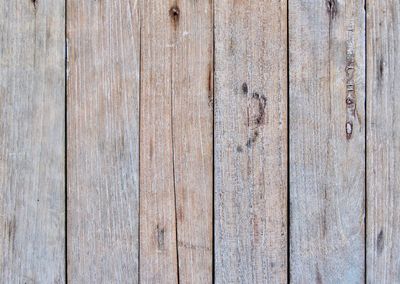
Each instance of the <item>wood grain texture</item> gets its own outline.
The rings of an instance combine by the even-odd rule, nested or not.
[[[64,166],[65,162],[64,127],[65,87],[64,64],[64,1],[56,0],[43,0],[35,4],[30,1],[0,1],[0,192],[0,283],[65,283],[65,231],[64,226],[65,214],[65,183]]]
[[[290,130],[290,234],[290,254],[291,280],[295,283],[362,283],[364,279],[364,241],[365,155],[365,117],[364,113],[365,91],[365,22],[364,2],[360,0],[345,1],[341,0],[316,1],[306,0],[289,0],[289,8]]]
[[[212,77],[212,13],[210,1],[167,1],[153,0],[142,2],[141,17],[142,21],[141,68],[141,109],[140,176],[141,180],[140,201],[140,278],[142,283],[194,283],[212,283],[212,180],[213,144]]]
[[[367,91],[367,192],[368,201],[367,206],[367,283],[400,283],[400,230],[399,226],[400,220],[400,178],[399,174],[400,150],[400,122],[399,118],[400,102],[400,74],[398,69],[400,65],[400,1],[378,1],[372,0],[367,2],[367,52],[368,56],[367,67],[367,76],[368,80]]]
[[[68,174],[68,219],[67,224],[68,246],[68,279],[70,283],[138,283],[138,238],[139,148],[139,70],[140,66],[139,49],[140,48],[138,2],[134,0],[113,0],[89,1],[69,0],[67,21],[68,53],[68,111],[67,115],[68,127],[67,166]]]
[[[285,283],[287,279],[287,86],[287,1],[240,1],[222,0],[214,2],[215,32],[215,204],[215,283]]]

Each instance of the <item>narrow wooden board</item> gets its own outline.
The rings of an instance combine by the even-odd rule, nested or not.
[[[141,37],[141,87],[140,190],[140,278],[143,283],[193,283],[212,283],[212,195],[213,157],[212,64],[212,13],[210,1],[169,1],[153,0],[143,1],[141,11],[142,28]]]
[[[67,166],[68,184],[67,188],[68,204],[67,236],[68,240],[68,279],[70,283],[138,283],[138,237],[139,147],[139,70],[140,66],[139,49],[140,42],[139,27],[138,2],[134,0],[114,0],[91,1],[68,0],[67,21],[68,59],[68,111],[67,115],[68,127]]]
[[[329,0],[325,1],[299,0],[289,0],[289,50],[290,88],[289,92],[290,106],[289,150],[290,154],[290,271],[292,283],[362,283],[364,279],[364,241],[365,155],[365,117],[364,113],[365,91],[365,15],[363,0]]]
[[[215,34],[215,199],[215,283],[283,283],[287,281],[287,47],[287,1],[240,1],[222,0],[214,2]]]
[[[400,74],[398,70],[400,63],[400,2],[395,0],[383,1],[370,0],[367,4],[367,52],[368,56],[367,67],[367,76],[368,80],[367,91],[367,187],[368,206],[367,227],[367,283],[398,283],[400,279],[400,213],[399,209],[400,203],[400,178],[398,168],[400,161],[400,121],[399,117],[400,105]]]
[[[0,283],[65,283],[65,278],[65,162],[64,127],[65,91],[64,0],[43,0],[41,1],[0,1],[0,8],[0,227]]]

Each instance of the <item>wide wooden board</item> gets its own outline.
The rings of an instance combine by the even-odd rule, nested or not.
[[[138,265],[139,210],[139,76],[140,61],[139,54],[140,45],[138,0],[113,0],[91,1],[68,0],[67,20],[68,66],[67,134],[68,140],[67,150],[68,202],[67,236],[68,240],[68,279],[70,283],[138,283]]]
[[[65,91],[64,0],[43,0],[41,1],[0,1],[0,283],[65,283],[65,277],[65,123],[64,118],[65,102]]]
[[[214,2],[215,32],[215,194],[215,283],[285,283],[287,279],[287,113],[287,1],[242,1],[222,0]]]
[[[213,152],[212,69],[212,11],[210,1],[169,1],[153,0],[142,2],[141,15],[142,24],[141,43],[141,76],[140,167],[140,280],[145,283],[212,283],[212,187]]]
[[[364,256],[365,240],[364,236],[365,170],[365,116],[364,112],[365,92],[365,15],[363,0],[331,0],[323,1],[301,0],[289,0],[289,74],[290,126],[289,130],[290,176],[290,271],[292,283],[364,283]]]

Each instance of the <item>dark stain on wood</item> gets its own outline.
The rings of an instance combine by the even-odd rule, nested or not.
[[[252,128],[252,132],[246,143],[246,148],[251,148],[254,143],[256,142],[259,135],[260,134],[258,130],[260,126],[266,123],[265,119],[266,115],[267,98],[263,95],[261,95],[257,92],[253,92],[250,97],[252,101],[251,106],[247,108],[248,114],[248,120],[247,125]],[[242,83],[242,91],[245,95],[248,93],[248,87],[246,83]],[[256,115],[250,118],[250,109],[252,108],[256,109]]]
[[[377,238],[376,242],[377,250],[378,254],[380,255],[382,252],[384,248],[384,235],[382,230],[381,230],[378,235]]]
[[[380,58],[379,62],[378,77],[378,82],[380,82],[382,80],[384,71],[384,62],[382,58]]]
[[[246,83],[244,82],[242,85],[242,92],[245,94],[249,93],[248,92],[248,87]]]
[[[163,250],[165,246],[165,229],[157,225],[156,231],[157,235],[157,243],[158,249]]]
[[[35,10],[36,10],[37,6],[38,0],[31,0],[31,4],[32,3]]]
[[[255,120],[255,124],[258,126],[264,124],[265,120],[265,109],[267,104],[267,100],[265,96],[263,95],[259,95],[259,94],[255,92],[252,96],[254,98],[258,101],[258,110],[259,114],[256,116]]]
[[[246,143],[246,147],[249,148],[251,148],[254,143],[256,142],[259,135],[259,132],[256,130],[247,141]]]
[[[16,226],[16,222],[15,215],[12,219],[7,222],[6,229],[8,233],[8,241],[10,245],[9,247],[13,249],[11,250],[14,250],[15,244]]]

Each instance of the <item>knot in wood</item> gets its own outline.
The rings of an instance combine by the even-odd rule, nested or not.
[[[346,104],[349,105],[353,104],[355,102],[350,98],[346,98]]]
[[[169,10],[169,14],[170,16],[174,21],[178,21],[179,19],[180,11],[179,7],[175,6],[174,6]]]
[[[326,2],[327,10],[329,14],[331,19],[332,19],[336,16],[337,12],[337,4],[336,0],[326,0]]]

